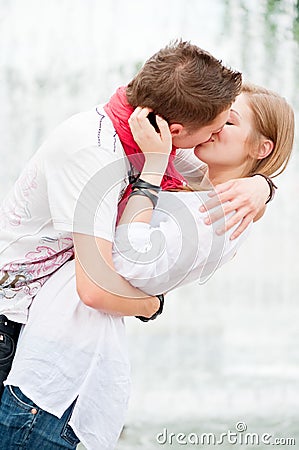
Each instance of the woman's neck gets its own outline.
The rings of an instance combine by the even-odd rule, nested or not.
[[[212,167],[208,167],[208,168],[205,179],[206,177],[213,186],[223,183],[233,179],[240,178],[242,175],[243,170],[240,167],[236,168],[226,168],[222,166],[221,168]]]

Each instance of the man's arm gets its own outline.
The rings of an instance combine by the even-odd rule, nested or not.
[[[76,277],[78,293],[83,302],[90,306],[112,314],[151,316],[159,309],[160,303],[156,297],[151,297],[135,289],[112,269],[112,247],[114,223],[117,210],[119,194],[121,189],[121,181],[126,171],[123,162],[116,154],[103,147],[92,146],[73,153],[62,163],[57,158],[52,157],[51,161],[45,160],[49,205],[54,228],[60,231],[73,233],[74,243],[76,250]],[[88,255],[89,247],[93,252],[89,262]],[[102,261],[99,255],[103,256]]]
[[[133,287],[123,278],[115,272],[112,260],[112,243],[106,240],[92,236],[76,233],[73,234],[74,238],[76,265],[76,283],[78,295],[87,306],[97,309],[107,313],[128,316],[142,315],[140,316],[151,317],[158,310],[160,303],[157,297],[148,296],[141,291]]]

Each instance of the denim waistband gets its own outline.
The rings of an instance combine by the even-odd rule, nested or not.
[[[14,336],[18,335],[19,332],[22,325],[21,323],[14,322],[8,319],[7,318],[5,315],[0,315],[0,331],[3,331],[1,332],[6,333],[13,337]]]

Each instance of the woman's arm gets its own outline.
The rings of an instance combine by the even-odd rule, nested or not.
[[[137,107],[129,119],[129,123],[133,136],[143,153],[145,158],[145,162],[142,171],[140,175],[140,179],[156,186],[160,186],[164,174],[168,164],[169,155],[172,148],[172,139],[167,122],[157,115],[156,118],[157,123],[160,133],[156,132],[154,128],[150,123],[147,117],[151,109],[145,108]],[[149,198],[140,195],[131,197],[128,201],[121,218],[118,224],[127,224],[133,222],[142,222],[149,223],[152,217],[153,205]],[[152,191],[153,195],[156,192]]]
[[[160,305],[159,300],[155,297],[148,296],[132,286],[115,271],[112,259],[112,243],[103,239],[79,233],[74,233],[74,239],[76,258],[76,276],[77,290],[81,299],[86,305],[105,312],[114,314],[151,317],[158,309]],[[158,125],[161,121],[160,134],[156,133],[148,142],[148,145],[142,147],[145,158],[145,162],[141,176],[143,180],[155,185],[160,185],[162,179],[168,163],[169,154],[171,150],[171,138],[167,123],[161,119],[157,118]],[[141,221],[150,221],[152,213],[152,205],[149,199],[141,196],[135,196],[129,200],[121,221],[126,224],[132,220]],[[136,134],[135,139],[138,143],[138,128],[143,121],[150,127],[148,131],[150,136],[152,127],[146,117],[151,110],[137,108],[131,117],[130,123],[135,125]]]

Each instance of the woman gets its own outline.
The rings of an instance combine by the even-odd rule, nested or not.
[[[6,383],[0,409],[0,431],[2,448],[10,450],[20,447],[32,450],[37,448],[50,449],[75,448],[79,440],[89,449],[113,449],[122,427],[129,393],[130,379],[124,332],[123,318],[98,311],[83,304],[76,291],[74,260],[65,264],[42,288],[30,310],[29,320],[21,336],[13,366]],[[155,295],[197,278],[209,276],[216,268],[234,255],[241,242],[240,238],[232,241],[226,236],[218,236],[212,227],[203,227],[204,214],[199,212],[198,192],[188,191],[173,193],[160,193],[157,209],[153,212],[158,186],[166,166],[171,142],[166,122],[157,117],[160,135],[149,125],[146,118],[148,111],[138,109],[132,118],[131,125],[135,138],[144,152],[146,163],[140,176],[152,189],[135,189],[123,213],[116,233],[114,262],[120,273],[145,292]],[[294,120],[292,109],[280,96],[258,87],[244,86],[242,93],[233,104],[229,120],[223,129],[207,142],[195,148],[195,155],[207,164],[209,177],[212,183],[224,181],[232,177],[251,175],[258,172],[267,176],[281,172],[288,162],[293,142]],[[153,244],[154,254],[148,247]]]
[[[198,201],[204,202],[209,198],[204,191],[186,195],[186,191],[174,195],[165,191],[159,193],[158,212],[151,217],[151,212],[137,212],[151,203],[143,197],[138,197],[138,203],[122,217],[120,224],[130,223],[130,227],[122,225],[117,228],[115,242],[117,249],[114,255],[114,263],[117,270],[135,286],[152,295],[172,289],[179,284],[210,276],[214,270],[232,257],[235,253],[237,248],[246,237],[249,230],[235,244],[229,241],[229,235],[219,236],[204,226],[202,217],[197,210]],[[214,186],[233,178],[251,176],[258,173],[268,176],[284,170],[289,159],[293,141],[293,132],[289,125],[292,120],[293,111],[285,109],[286,103],[282,98],[259,87],[244,84],[242,90],[231,109],[227,125],[207,142],[196,147],[194,153],[199,159],[207,164],[208,169],[199,189],[210,189]],[[158,138],[153,132],[148,139],[150,128],[145,118],[149,112],[140,108],[131,117],[131,128],[135,139],[143,150],[151,152]],[[276,102],[275,116],[280,125],[279,133],[273,117],[264,118],[266,111],[269,115]],[[225,219],[226,207],[234,210],[233,204],[227,204],[222,212],[222,223]],[[184,239],[174,239],[173,236],[180,237],[180,228]],[[157,265],[161,265],[157,277]],[[154,235],[155,230],[162,232]],[[145,224],[151,220],[151,226]],[[185,265],[187,259],[189,267]]]

